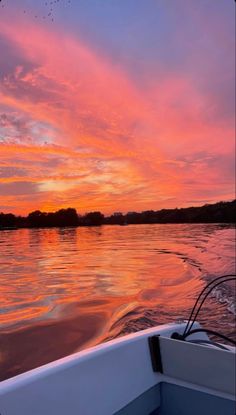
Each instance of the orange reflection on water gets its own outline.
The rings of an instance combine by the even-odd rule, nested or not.
[[[234,265],[234,231],[230,228],[222,228],[217,225],[135,225],[126,227],[110,226],[95,228],[27,229],[0,232],[1,284],[0,288],[1,304],[0,322],[1,330],[1,359],[0,367],[3,379],[73,352],[85,346],[99,342],[106,338],[173,320],[186,317],[195,297],[205,283],[201,278],[202,272],[215,274],[217,268],[225,269]]]

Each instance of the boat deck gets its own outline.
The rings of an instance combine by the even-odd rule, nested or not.
[[[164,382],[153,387],[114,415],[191,415],[230,415],[235,414],[236,407],[234,401],[195,390],[184,387]]]

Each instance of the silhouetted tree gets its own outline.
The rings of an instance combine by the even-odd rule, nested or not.
[[[10,213],[8,214],[0,213],[0,228],[9,227],[9,228],[17,226],[16,225],[16,219],[15,215],[14,215]]]
[[[60,209],[59,211],[55,212],[46,213],[38,210],[33,212],[29,214],[27,219],[30,227],[54,227],[73,226],[77,226],[78,224],[78,216],[76,210],[73,208],[69,208],[67,209]]]
[[[56,226],[77,226],[78,224],[78,216],[76,210],[73,208],[69,208],[65,209],[61,209],[55,213],[55,218]]]
[[[37,210],[30,213],[27,218],[29,225],[29,226],[34,227],[41,227],[45,226],[45,221],[46,213],[41,212],[40,210]]]
[[[61,209],[55,212],[46,213],[39,210],[32,212],[26,217],[17,217],[11,213],[5,214],[0,212],[0,229],[19,227],[53,227],[76,226],[99,226],[103,224],[119,225],[128,224],[167,223],[235,223],[236,213],[236,200],[229,202],[220,202],[213,204],[209,204],[199,207],[193,207],[177,209],[164,209],[157,211],[150,210],[139,213],[135,212],[130,212],[125,215],[119,212],[105,218],[103,214],[99,211],[91,212],[83,216],[78,215],[74,208]]]
[[[125,216],[121,213],[117,212],[118,213],[115,213],[109,217],[105,218],[105,222],[106,224],[117,225],[124,225],[126,222]]]
[[[88,226],[99,226],[103,224],[104,216],[101,212],[94,211],[96,212],[91,212],[85,215],[84,218],[84,224]]]

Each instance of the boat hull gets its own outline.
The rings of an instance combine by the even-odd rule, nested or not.
[[[155,414],[175,414],[165,409],[169,401],[167,396],[181,396],[180,391],[186,390],[198,396],[210,397],[214,400],[216,409],[223,405],[225,410],[224,415],[234,415],[234,401],[233,386],[225,386],[225,379],[216,383],[211,383],[216,374],[204,369],[203,373],[196,371],[198,364],[188,370],[191,354],[195,350],[194,359],[199,359],[202,368],[207,368],[211,348],[194,344],[189,344],[190,349],[186,352],[186,344],[177,340],[170,339],[173,332],[183,332],[185,324],[169,324],[156,327],[113,340],[48,364],[0,383],[0,414],[5,415],[70,415],[110,415],[115,414],[124,415],[139,414],[137,407],[142,409],[142,415]],[[164,369],[163,373],[153,370],[148,338],[160,335]],[[219,352],[224,359],[234,359],[235,355],[231,352],[217,350],[213,351]],[[202,340],[209,338],[201,332]],[[233,368],[231,368],[230,377],[234,376]],[[199,339],[200,334],[191,336]],[[162,405],[166,396],[166,406]],[[211,412],[215,415],[223,413],[217,412]],[[225,369],[223,360],[221,367]],[[215,359],[216,369],[218,363]],[[211,415],[210,411],[205,413]]]

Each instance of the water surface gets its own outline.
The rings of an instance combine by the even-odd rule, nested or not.
[[[232,225],[210,224],[197,224],[165,225],[154,225],[107,226],[88,228],[21,229],[13,231],[1,231],[0,236],[1,294],[0,317],[0,379],[4,379],[86,347],[120,335],[159,324],[186,318],[197,295],[207,281],[216,276],[235,272],[235,231]],[[228,284],[215,291],[202,311],[198,319],[205,327],[212,328],[232,336],[234,329],[234,284]]]

